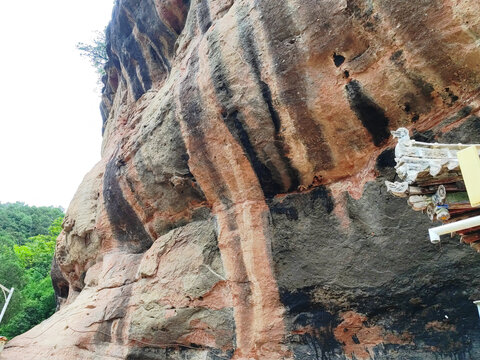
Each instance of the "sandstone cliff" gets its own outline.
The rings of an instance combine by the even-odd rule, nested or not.
[[[410,209],[404,200],[387,195],[382,181],[395,178],[391,132],[402,125],[423,141],[480,142],[479,94],[480,74],[480,3],[475,0],[142,0],[118,0],[107,33],[109,59],[101,109],[105,121],[102,159],[85,177],[69,207],[57,245],[53,276],[60,309],[53,317],[8,343],[1,359],[411,359],[471,359],[480,358],[479,321],[472,300],[480,299],[480,258],[455,238],[434,247],[427,240],[428,219]]]

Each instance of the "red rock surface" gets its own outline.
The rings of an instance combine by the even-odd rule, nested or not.
[[[333,332],[337,340],[343,345],[345,354],[348,358],[365,359],[369,359],[374,356],[373,348],[380,344],[410,344],[409,334],[402,337],[386,333],[381,327],[377,326],[370,327],[363,324],[367,321],[366,317],[351,311],[340,315],[344,319]]]
[[[101,161],[86,175],[70,206],[57,244],[54,280],[61,309],[48,320],[8,343],[1,359],[260,359],[407,358],[416,352],[423,360],[446,354],[465,356],[480,349],[478,341],[467,340],[476,334],[474,309],[467,306],[476,294],[478,264],[464,250],[448,244],[440,261],[437,250],[422,242],[428,225],[403,202],[387,198],[380,181],[391,175],[391,131],[403,125],[423,137],[460,139],[480,133],[478,92],[480,76],[480,5],[477,1],[327,0],[197,0],[118,0],[107,32],[109,61],[103,94],[104,136]],[[455,323],[463,326],[425,326],[445,319],[439,309],[456,314]],[[447,306],[453,299],[463,307],[459,310]],[[464,269],[460,274],[450,270],[458,266]],[[429,336],[440,328],[443,335]],[[418,294],[420,302],[409,302]]]

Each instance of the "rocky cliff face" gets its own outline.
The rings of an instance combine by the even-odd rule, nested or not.
[[[479,259],[472,250],[452,239],[434,247],[427,240],[428,219],[409,208],[405,201],[387,195],[382,181],[395,178],[391,131],[405,125],[422,141],[480,142],[479,94],[480,74],[480,4],[474,0],[405,1],[401,0],[118,0],[107,33],[109,59],[101,109],[105,120],[102,160],[87,174],[71,203],[57,245],[53,279],[61,309],[48,320],[8,343],[1,359],[308,359],[473,359],[480,356],[479,319],[472,301],[480,298]]]

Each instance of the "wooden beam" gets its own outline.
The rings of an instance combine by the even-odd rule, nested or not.
[[[461,241],[466,244],[470,244],[476,242],[480,240],[480,232],[477,232],[473,234],[465,235],[461,236]]]

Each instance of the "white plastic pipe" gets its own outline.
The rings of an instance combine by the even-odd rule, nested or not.
[[[8,305],[13,294],[14,288],[11,288],[9,291],[8,297],[7,297],[3,308],[0,315],[0,324],[2,320]]]
[[[480,216],[476,216],[470,218],[450,223],[437,227],[429,229],[430,241],[435,244],[440,242],[440,235],[442,235],[462,230],[478,226],[480,226]]]
[[[478,312],[479,314],[479,318],[480,316],[480,301],[478,300],[473,302],[477,307]]]

